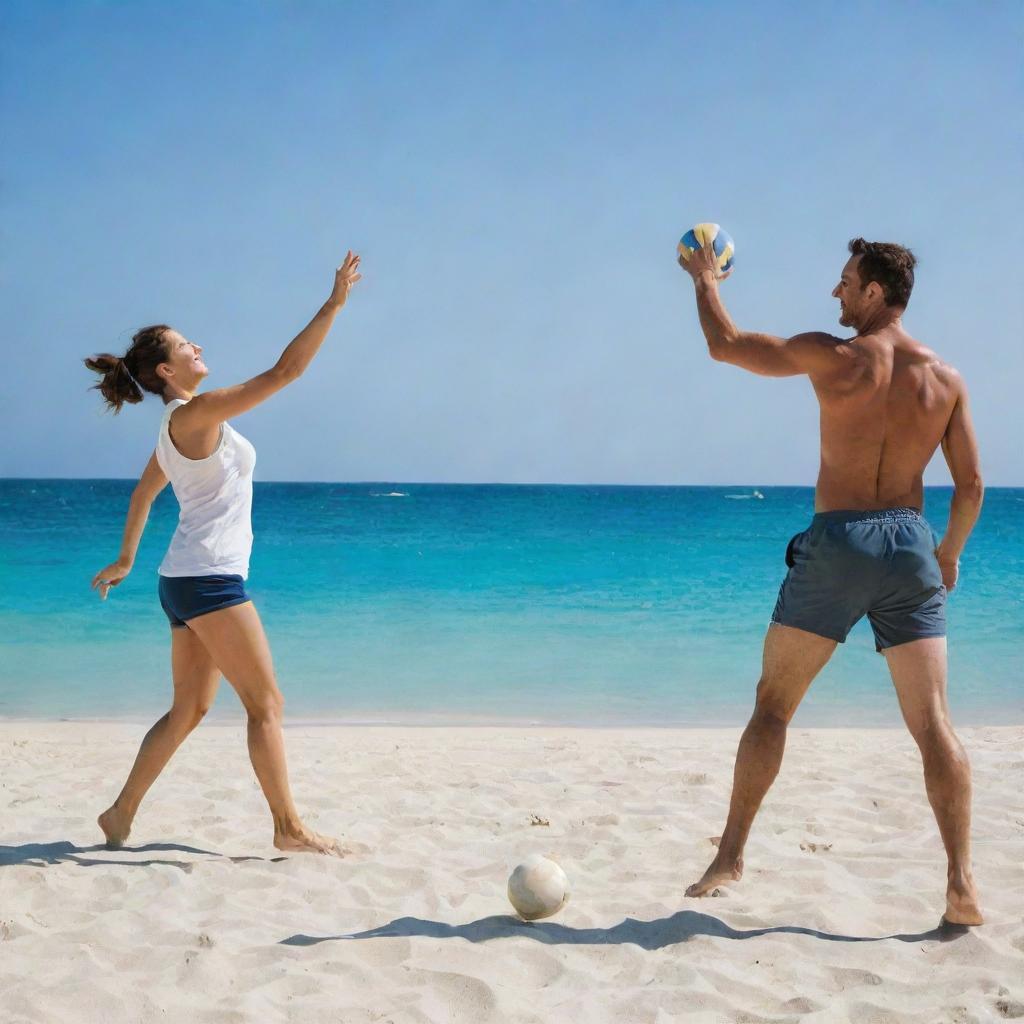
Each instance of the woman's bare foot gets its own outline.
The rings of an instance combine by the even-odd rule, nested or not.
[[[105,836],[107,849],[120,849],[127,840],[130,833],[131,821],[126,821],[124,815],[113,805],[98,817],[97,822]]]
[[[293,832],[276,834],[274,840],[274,846],[283,852],[304,852],[343,857],[344,851],[336,839],[321,835],[305,828],[301,828]]]
[[[743,864],[742,857],[723,862],[720,857],[716,857],[701,879],[687,888],[685,895],[689,897],[702,897],[708,895],[713,895],[715,889],[719,886],[731,882],[738,881],[742,878]]]
[[[948,881],[946,910],[944,916],[945,920],[953,924],[973,926],[984,924],[984,920],[978,904],[978,894],[972,878],[968,877],[955,878],[951,876]]]

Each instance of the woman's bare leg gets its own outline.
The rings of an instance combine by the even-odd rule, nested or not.
[[[108,847],[117,849],[126,841],[135,815],[144,796],[182,742],[202,719],[212,704],[219,684],[220,673],[202,642],[187,628],[172,629],[172,672],[174,695],[171,710],[155,723],[144,738],[128,778],[113,805],[99,816],[98,822],[105,835]]]
[[[318,835],[303,824],[296,809],[290,792],[282,728],[283,698],[275,680],[270,649],[257,612],[251,601],[203,615],[189,621],[189,626],[199,637],[224,676],[238,693],[248,715],[248,743],[250,758],[273,817],[275,846],[284,851],[341,854],[335,839]]]

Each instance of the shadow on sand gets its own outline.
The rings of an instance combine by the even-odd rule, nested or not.
[[[891,941],[910,943],[954,940],[970,930],[964,926],[950,924],[944,920],[928,931],[877,936],[851,936],[791,925],[736,930],[710,914],[687,910],[651,922],[629,918],[610,928],[576,928],[549,922],[525,922],[510,915],[490,916],[460,926],[410,917],[399,918],[378,928],[346,934],[315,936],[300,933],[278,941],[282,945],[305,947],[333,941],[349,941],[394,937],[460,938],[473,943],[520,936],[545,944],[601,945],[633,944],[650,951],[681,943],[697,936],[742,940],[777,934],[803,935],[821,941],[861,943]],[[127,859],[110,854],[184,853],[235,863],[251,861],[280,862],[288,857],[226,856],[218,852],[172,843],[156,843],[110,850],[102,843],[81,848],[68,841],[0,846],[0,868],[18,865],[42,866],[69,863],[81,866],[102,866],[121,865],[136,867],[168,865],[189,873],[198,862],[159,858]],[[93,857],[85,855],[98,853],[105,856]]]
[[[776,934],[804,935],[822,941],[849,942],[879,942],[893,940],[908,943],[931,941],[950,941],[966,933],[969,929],[942,921],[938,926],[925,932],[879,936],[854,936],[830,933],[810,928],[789,925],[738,930],[708,914],[686,910],[652,922],[628,918],[611,928],[574,928],[552,923],[527,923],[509,915],[487,917],[464,925],[452,925],[409,917],[399,918],[386,925],[366,931],[332,936],[314,936],[299,934],[280,940],[280,944],[292,946],[309,946],[329,941],[349,941],[391,937],[460,938],[475,943],[517,936],[548,944],[633,944],[648,950],[655,950],[701,936],[741,940]]]
[[[110,854],[141,854],[174,852],[191,854],[219,860],[228,860],[234,863],[249,861],[264,861],[268,858],[252,856],[237,856],[227,857],[221,853],[173,843],[153,843],[135,847],[127,846],[110,849],[104,843],[80,848],[67,840],[49,843],[31,843],[18,846],[0,846],[0,868],[21,864],[40,866],[72,863],[81,866],[100,866],[123,865],[138,867],[147,867],[155,865],[169,865],[190,873],[196,861],[155,858],[142,859],[117,857]],[[269,860],[275,862],[287,859],[286,857],[276,857]],[[95,853],[106,854],[101,857],[82,856]]]

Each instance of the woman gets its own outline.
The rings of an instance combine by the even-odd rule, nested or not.
[[[92,585],[103,598],[129,574],[152,503],[169,479],[181,507],[179,523],[160,568],[159,597],[170,622],[174,695],[171,709],[147,732],[122,792],[98,820],[111,849],[124,845],[142,798],[178,747],[211,707],[221,674],[232,684],[247,711],[249,755],[273,817],[274,845],[279,849],[341,855],[337,841],[314,833],[302,823],[290,793],[281,724],[283,699],[275,680],[269,647],[258,614],[244,588],[252,539],[250,516],[255,450],[226,421],[261,404],[303,374],[319,350],[359,274],[360,257],[349,251],[335,278],[332,295],[304,330],[288,345],[272,369],[234,387],[195,394],[208,372],[199,347],[165,324],[137,331],[124,358],[104,354],[85,360],[86,366],[104,376],[96,386],[112,409],[143,400],[143,390],[161,396],[166,406],[155,450],[131,498],[119,559],[95,575]]]

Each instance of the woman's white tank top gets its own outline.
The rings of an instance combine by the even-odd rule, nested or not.
[[[161,576],[176,577],[236,574],[247,578],[252,542],[251,516],[252,478],[255,461],[255,448],[226,422],[222,424],[219,442],[214,452],[204,459],[189,459],[178,451],[170,437],[169,426],[171,414],[186,400],[172,400],[167,406],[161,423],[156,450],[157,460],[171,484],[180,507],[179,522],[159,571]]]

